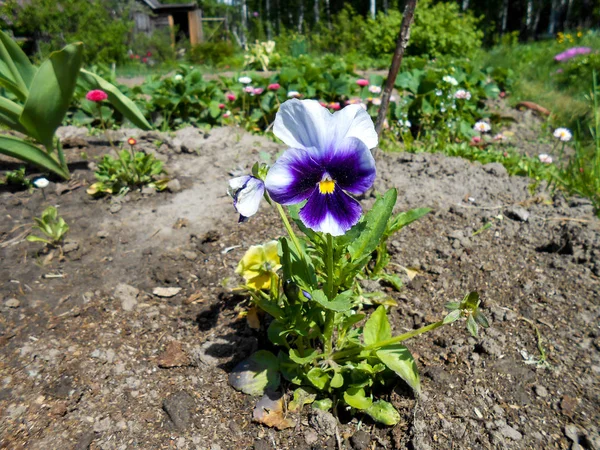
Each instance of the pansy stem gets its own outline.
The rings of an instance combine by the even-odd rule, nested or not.
[[[308,261],[304,251],[298,239],[293,230],[285,212],[283,208],[279,203],[273,202],[275,205],[281,217],[287,232],[295,247],[299,255],[304,257],[306,261]]]
[[[326,270],[327,274],[326,285],[326,294],[329,300],[332,301],[334,297],[334,278],[333,271],[334,273],[333,252],[333,238],[331,234],[327,233],[326,236]],[[333,333],[335,317],[335,312],[328,310],[325,313],[324,341],[324,354],[331,354],[333,347]]]

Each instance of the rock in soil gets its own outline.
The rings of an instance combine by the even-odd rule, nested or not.
[[[163,402],[163,409],[168,415],[175,428],[181,431],[189,429],[193,424],[193,418],[196,406],[193,397],[185,391],[179,391],[167,397]]]
[[[326,436],[334,436],[337,428],[337,419],[329,412],[320,410],[315,408],[311,413],[309,420],[309,424],[320,434]]]

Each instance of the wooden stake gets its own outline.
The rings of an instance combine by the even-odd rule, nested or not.
[[[408,0],[402,19],[400,32],[398,36],[396,48],[383,92],[379,111],[375,127],[379,137],[382,131],[384,122],[386,118],[391,94],[394,87],[395,82],[410,36],[410,29],[414,16],[417,0]]]

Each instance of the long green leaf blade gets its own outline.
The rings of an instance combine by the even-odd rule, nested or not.
[[[387,191],[385,195],[376,201],[372,209],[365,215],[366,229],[360,235],[357,240],[350,244],[349,251],[353,260],[369,254],[376,249],[382,236],[386,230],[388,221],[391,214],[397,198],[397,190],[394,188]]]
[[[76,85],[78,75],[82,62],[82,43],[70,44],[58,52],[53,52],[48,60],[44,61],[38,70],[31,84],[29,95],[25,104],[23,113],[20,119],[21,124],[28,130],[28,134],[40,142],[48,149],[52,149],[54,133],[61,124],[70,105]]]
[[[59,163],[50,155],[41,149],[26,141],[17,138],[6,136],[0,136],[0,153],[20,160],[29,163],[33,164],[43,169],[57,174],[65,179],[69,179],[69,173],[59,165]]]
[[[30,85],[35,73],[35,67],[31,65],[30,61],[16,43],[4,32],[0,30],[0,84],[6,87],[20,99],[24,101],[27,97],[28,93],[28,86]]]
[[[376,351],[377,356],[388,368],[392,370],[410,386],[417,392],[420,392],[420,380],[416,364],[412,355],[406,347],[400,344],[394,344],[382,348]]]
[[[391,338],[391,328],[385,308],[382,304],[371,315],[365,324],[363,334],[364,342],[366,346],[372,345]]]
[[[121,93],[117,87],[95,74],[84,69],[80,70],[80,77],[87,89],[99,89],[105,91],[111,104],[122,114],[137,127],[144,130],[148,130],[153,129],[134,102]]]
[[[26,131],[19,121],[20,115],[22,114],[23,108],[19,105],[4,97],[0,97],[0,123],[5,125],[11,129],[22,133],[27,135]]]

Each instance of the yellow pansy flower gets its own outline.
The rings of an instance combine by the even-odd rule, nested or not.
[[[236,269],[236,273],[242,276],[245,280],[248,287],[259,290],[271,288],[271,278],[281,267],[279,256],[277,252],[278,248],[278,242],[274,240],[262,245],[251,246],[247,251],[239,263]]]

